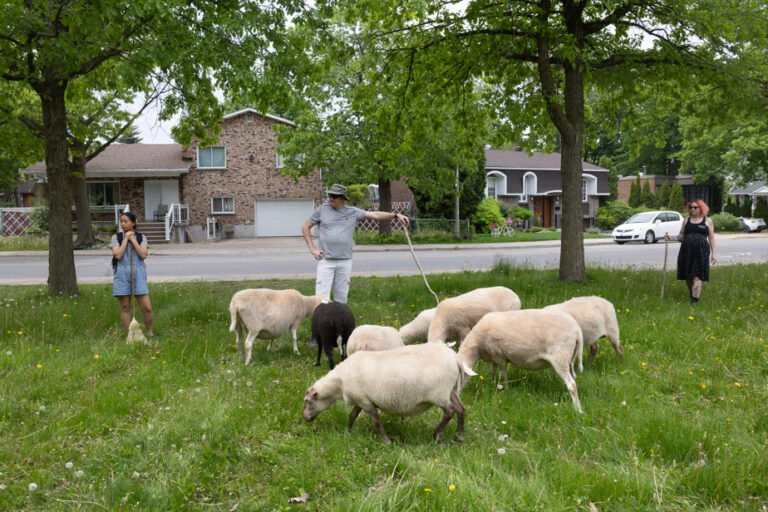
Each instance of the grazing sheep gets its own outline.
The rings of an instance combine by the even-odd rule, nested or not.
[[[242,290],[234,294],[230,302],[229,308],[231,319],[230,332],[236,332],[236,342],[238,350],[243,354],[243,345],[242,334],[243,328],[248,331],[244,346],[245,364],[251,363],[252,346],[255,338],[271,340],[266,350],[271,350],[273,340],[291,329],[294,353],[298,355],[297,338],[296,331],[303,320],[311,315],[316,307],[322,302],[328,302],[327,296],[304,296],[294,289],[276,290],[260,288]]]
[[[446,299],[437,306],[435,315],[430,325],[427,338],[428,342],[445,342],[449,340],[456,340],[461,344],[470,331],[484,315],[491,312],[519,310],[522,305],[516,293],[506,287],[498,286],[487,288],[479,288],[455,297]]]
[[[434,405],[443,409],[444,416],[433,432],[433,439],[439,439],[446,425],[455,414],[457,418],[456,440],[461,440],[464,431],[465,407],[458,396],[462,388],[474,372],[461,362],[453,350],[443,344],[422,344],[375,352],[361,351],[352,355],[315,383],[305,393],[303,415],[304,420],[311,421],[321,412],[340,399],[353,407],[349,417],[348,426],[349,431],[362,410],[371,416],[384,442],[391,445],[391,440],[386,433],[379,417],[379,411],[400,416],[414,416],[422,413]]]
[[[577,390],[573,365],[577,354],[581,353],[583,346],[583,336],[579,326],[572,316],[554,309],[548,310],[527,309],[518,311],[496,312],[485,315],[470,332],[458,352],[459,358],[470,367],[474,367],[479,359],[493,363],[493,367],[500,365],[503,379],[507,379],[506,364],[510,362],[522,369],[538,370],[551,366],[564,381],[578,411],[582,412]]]
[[[403,341],[397,329],[388,326],[370,325],[362,325],[356,327],[349,338],[347,346],[347,355],[349,356],[358,351],[375,351],[388,350],[404,346]]]
[[[344,358],[344,349],[352,332],[355,328],[355,321],[354,316],[347,305],[336,301],[320,304],[315,310],[312,317],[311,327],[312,337],[317,343],[318,354],[315,366],[319,366],[322,352],[324,350],[328,358],[330,369],[334,369],[333,350],[334,345],[338,343],[341,360]]]
[[[399,332],[405,344],[410,344],[416,341],[426,341],[430,325],[436,313],[436,308],[431,308],[420,312],[414,320],[400,328]]]
[[[602,336],[607,336],[617,353],[622,357],[624,352],[619,337],[619,329],[615,309],[612,303],[605,299],[597,296],[586,296],[573,298],[565,302],[548,306],[543,309],[555,308],[572,315],[582,329],[584,345],[591,347],[587,363],[591,364],[597,354],[599,346],[598,341]],[[579,357],[579,372],[584,371]]]

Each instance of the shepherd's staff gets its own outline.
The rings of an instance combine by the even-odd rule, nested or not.
[[[660,300],[663,300],[664,294],[666,275],[667,264],[668,256],[668,246],[669,238],[668,233],[665,233],[665,248],[664,257],[663,270],[661,290],[660,296]]]
[[[430,293],[433,295],[438,305],[440,303],[439,299],[436,293],[430,287],[425,274],[415,253],[413,249],[408,230],[408,226],[404,226],[404,230],[409,247],[411,253],[423,278],[425,284]]]

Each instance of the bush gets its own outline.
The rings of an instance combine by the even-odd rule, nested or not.
[[[34,228],[37,228],[37,233],[47,232],[49,229],[49,218],[50,214],[48,206],[41,206],[33,209],[29,214]]]
[[[607,230],[612,229],[624,222],[633,215],[634,211],[628,204],[621,201],[608,201],[602,206],[598,208],[596,219],[596,223],[599,228]]]
[[[754,217],[764,219],[767,224],[768,222],[768,201],[763,198],[758,198],[755,211]]]
[[[522,220],[528,220],[533,216],[533,212],[528,209],[518,205],[512,208],[512,217],[521,219]]]
[[[472,221],[478,231],[482,232],[490,230],[490,225],[495,222],[501,224],[505,222],[505,219],[501,213],[498,199],[487,197],[481,201],[475,213],[472,218]]]
[[[683,194],[682,187],[679,182],[676,182],[671,189],[669,201],[667,207],[669,210],[676,211],[682,213],[685,209],[685,202]]]
[[[740,227],[738,218],[731,214],[726,212],[727,213],[716,214],[711,216],[714,226],[716,232],[729,231],[739,231]]]
[[[543,228],[539,226],[531,226],[527,231],[527,232],[534,233],[540,232],[545,228]]]

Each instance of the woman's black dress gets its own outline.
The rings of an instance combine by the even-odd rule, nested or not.
[[[684,234],[678,256],[677,271],[677,280],[685,280],[691,277],[696,277],[704,281],[709,281],[709,275],[710,249],[708,239],[709,230],[704,219],[698,224],[692,223],[689,218],[684,227]]]

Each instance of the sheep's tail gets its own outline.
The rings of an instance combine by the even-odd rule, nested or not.
[[[231,324],[229,330],[231,332],[235,332],[238,320],[238,307],[233,300],[230,302],[229,309],[231,317]]]

